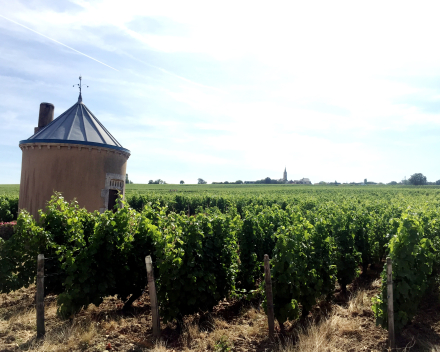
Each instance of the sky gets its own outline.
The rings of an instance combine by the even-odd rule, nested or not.
[[[281,178],[286,166],[289,181],[307,177],[313,182],[361,182],[365,179],[377,182],[399,181],[420,172],[430,181],[440,180],[440,164],[437,157],[440,149],[440,47],[438,43],[440,2],[374,1],[364,2],[344,1],[122,1],[0,0],[0,184],[19,184],[21,168],[21,152],[18,141],[29,138],[38,124],[38,112],[41,101],[55,104],[55,118],[77,102],[79,74],[83,79],[83,102],[122,145],[131,151],[126,172],[134,183],[146,183],[160,178],[168,183],[197,183],[198,177],[210,182]]]

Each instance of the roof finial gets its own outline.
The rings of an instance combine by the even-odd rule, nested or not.
[[[81,74],[79,77],[80,83],[76,85],[79,87],[79,92],[78,103],[82,103],[82,97],[81,92],[82,86],[81,84],[82,78]],[[86,86],[87,88],[90,86]],[[74,88],[74,85],[73,86]]]

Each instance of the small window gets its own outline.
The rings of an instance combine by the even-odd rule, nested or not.
[[[119,191],[117,190],[110,189],[109,192],[108,206],[108,210],[113,210],[111,211],[115,212],[115,209],[114,208],[117,202],[118,197],[119,193]]]

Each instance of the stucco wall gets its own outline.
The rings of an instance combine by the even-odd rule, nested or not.
[[[106,207],[105,189],[108,188],[109,175],[121,175],[125,179],[127,160],[129,155],[114,149],[90,147],[86,145],[37,143],[33,144],[23,144],[19,146],[23,150],[19,202],[19,209],[25,209],[38,218],[38,209],[44,209],[48,201],[55,191],[61,192],[66,200],[71,202],[75,197],[80,206],[90,211],[101,210]]]

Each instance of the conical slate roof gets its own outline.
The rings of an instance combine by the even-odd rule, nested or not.
[[[85,105],[79,97],[78,102],[38,132],[26,140],[20,141],[20,144],[35,143],[62,143],[81,144],[106,147],[106,148],[117,149],[129,153],[131,152],[123,147],[99,121]]]

